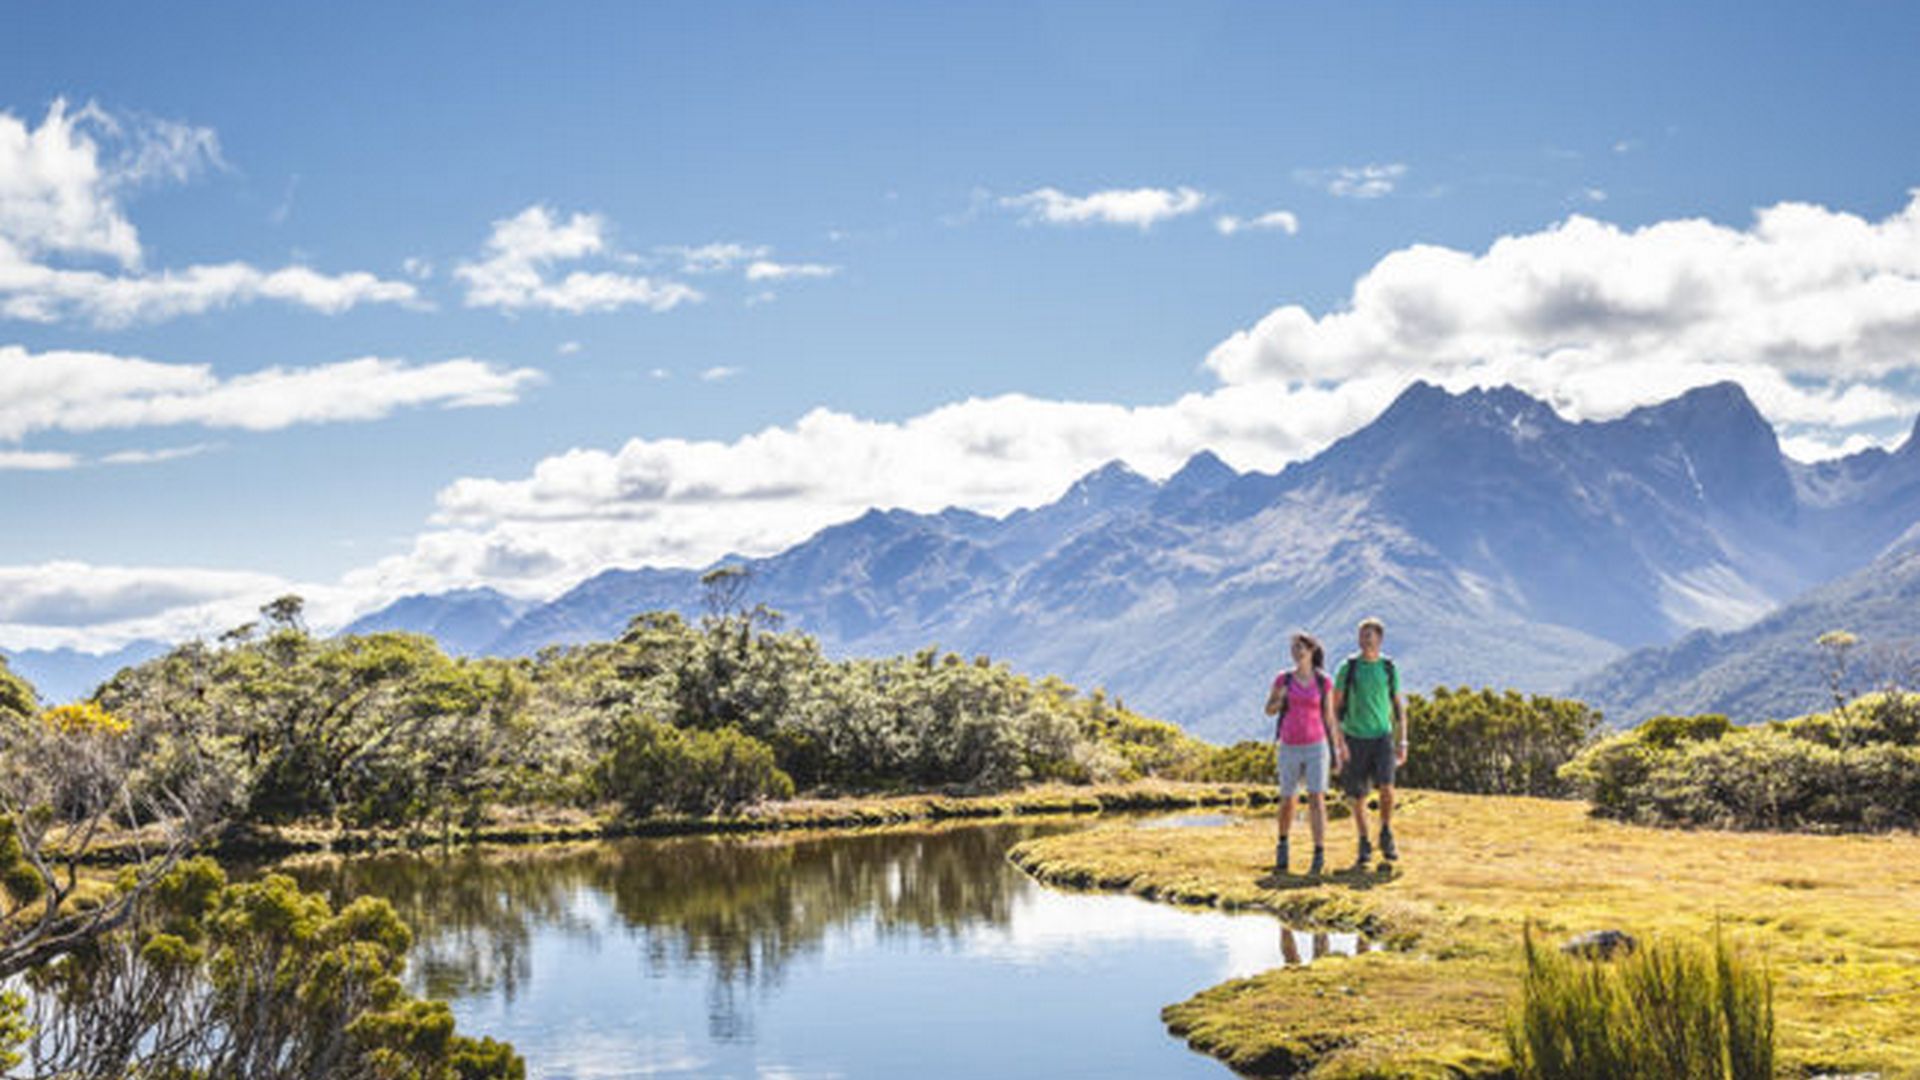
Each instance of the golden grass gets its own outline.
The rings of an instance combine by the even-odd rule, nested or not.
[[[1404,859],[1392,876],[1337,874],[1322,881],[1271,877],[1272,825],[1263,818],[1220,827],[1171,830],[1098,829],[1029,841],[1013,851],[1015,862],[1047,882],[1130,892],[1180,902],[1269,910],[1296,925],[1364,930],[1389,947],[1384,952],[1273,971],[1210,989],[1164,1011],[1172,1030],[1245,1072],[1268,1075],[1359,1076],[1443,1076],[1499,1073],[1505,1066],[1500,1023],[1519,985],[1522,925],[1530,917],[1550,942],[1590,929],[1617,927],[1639,936],[1708,935],[1718,915],[1735,943],[1760,949],[1776,979],[1780,1060],[1790,1074],[1878,1072],[1886,1076],[1920,1076],[1920,836],[1732,833],[1651,829],[1592,819],[1579,802],[1421,792],[1410,795],[1395,828]],[[1353,834],[1343,827],[1330,834],[1329,856],[1350,859]]]

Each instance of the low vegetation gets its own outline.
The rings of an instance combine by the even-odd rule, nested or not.
[[[1562,776],[1559,770],[1596,739],[1603,723],[1600,714],[1580,702],[1538,695],[1439,687],[1430,696],[1408,695],[1409,754],[1401,781],[1409,786],[1477,794],[1516,794],[1562,797],[1574,791],[1574,782]],[[1193,779],[1222,782],[1272,783],[1276,774],[1275,746],[1269,741],[1243,741],[1196,759],[1186,770]]]
[[[1524,940],[1525,965],[1520,998],[1508,1017],[1506,1038],[1509,1055],[1520,1080],[1764,1080],[1774,1075],[1774,1028],[1771,979],[1764,966],[1731,947],[1717,926],[1710,944],[1692,940],[1659,940],[1618,959],[1566,954],[1537,941],[1530,925]]]
[[[1325,960],[1224,983],[1165,1010],[1172,1030],[1245,1073],[1326,1077],[1504,1075],[1514,1066],[1501,1033],[1525,975],[1524,933],[1528,921],[1548,946],[1589,930],[1619,928],[1644,941],[1705,939],[1721,924],[1729,945],[1748,950],[1772,972],[1778,1066],[1786,1075],[1843,1074],[1920,1075],[1920,875],[1920,836],[1909,834],[1709,833],[1637,826],[1594,817],[1578,801],[1409,791],[1395,825],[1404,859],[1394,874],[1340,872],[1320,880],[1271,876],[1272,825],[1265,821],[1175,830],[1104,828],[1030,841],[1014,848],[1014,860],[1043,880],[1066,886],[1121,890],[1176,902],[1270,911],[1295,926],[1362,931],[1382,948],[1356,958]]]
[[[1920,694],[1890,692],[1865,695],[1828,711],[1791,720],[1744,727],[1733,725],[1724,716],[1660,717],[1591,745],[1561,771],[1602,816],[1643,823],[1737,829],[1802,830],[1877,830],[1920,826]]]

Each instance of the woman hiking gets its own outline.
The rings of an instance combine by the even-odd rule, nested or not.
[[[1332,683],[1324,671],[1324,649],[1310,633],[1298,632],[1291,636],[1290,651],[1293,667],[1275,678],[1266,702],[1265,714],[1276,717],[1275,738],[1280,794],[1275,874],[1289,874],[1289,836],[1298,789],[1304,787],[1308,797],[1313,852],[1308,874],[1317,875],[1324,871],[1324,846],[1327,816],[1326,797],[1330,767],[1344,764],[1347,754],[1344,736],[1334,718]]]

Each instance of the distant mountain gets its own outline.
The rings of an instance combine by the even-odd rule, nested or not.
[[[49,650],[0,650],[12,671],[32,684],[44,704],[61,704],[85,698],[103,682],[125,667],[138,664],[166,652],[171,646],[157,641],[142,640],[130,643],[114,651],[96,654],[68,648]]]
[[[1920,667],[1920,543],[1904,545],[1856,573],[1816,589],[1744,629],[1729,633],[1697,631],[1670,645],[1637,650],[1574,686],[1572,693],[1599,707],[1613,724],[1629,725],[1659,714],[1723,713],[1741,723],[1788,718],[1831,706],[1824,659],[1814,642],[1830,630],[1847,630],[1860,639],[1849,665],[1855,673],[1853,690],[1870,689],[1891,674],[1909,686]]]
[[[358,634],[400,630],[428,634],[436,639],[450,653],[469,655],[481,653],[498,640],[516,620],[534,604],[516,599],[490,588],[469,588],[440,594],[407,596],[346,626],[341,633]]]
[[[1467,682],[1557,691],[1632,648],[1667,642],[1696,627],[1732,631],[1813,586],[1861,567],[1920,519],[1920,449],[1868,453],[1815,467],[1785,459],[1772,430],[1736,384],[1708,386],[1608,422],[1573,422],[1511,387],[1454,394],[1421,382],[1406,390],[1375,422],[1278,474],[1242,473],[1204,452],[1159,484],[1115,461],[1083,477],[1055,502],[996,518],[953,508],[937,514],[873,510],[770,557],[739,561],[753,572],[751,599],[778,609],[836,653],[887,653],[935,644],[1110,689],[1138,706],[1220,739],[1257,732],[1259,695],[1294,626],[1314,628],[1339,655],[1360,616],[1381,614],[1410,686]],[[483,651],[505,654],[612,636],[638,611],[700,612],[699,570],[607,570],[518,618]]]

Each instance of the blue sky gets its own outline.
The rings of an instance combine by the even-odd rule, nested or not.
[[[87,644],[216,624],[280,586],[300,587],[337,614],[407,591],[481,582],[543,595],[605,564],[701,563],[727,551],[770,550],[870,503],[1007,509],[1041,499],[1113,455],[1160,474],[1205,445],[1243,467],[1275,468],[1360,424],[1410,379],[1518,382],[1573,415],[1604,416],[1711,378],[1738,377],[1803,457],[1900,440],[1920,400],[1919,148],[1905,116],[1919,96],[1920,12],[1907,5],[723,5],[9,5],[1,38],[0,223],[0,370],[16,414],[0,403],[0,495],[15,526],[0,535],[0,645]],[[243,283],[196,283],[166,302],[125,297],[214,265]],[[1540,327],[1593,296],[1616,319]],[[48,172],[68,150],[94,161],[93,175]],[[736,245],[702,264],[679,249]],[[1656,317],[1659,341],[1619,327]]]

